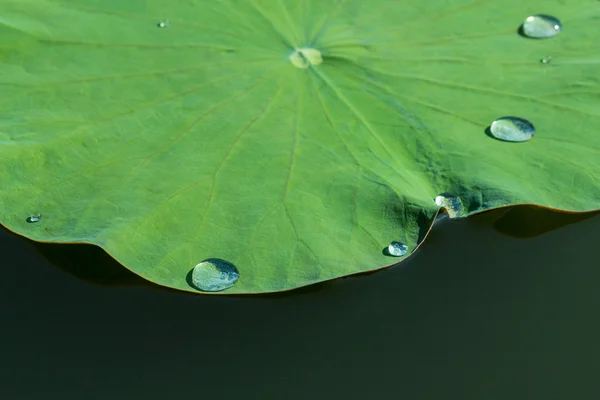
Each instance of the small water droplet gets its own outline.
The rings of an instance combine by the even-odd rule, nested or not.
[[[196,265],[192,272],[192,282],[195,287],[202,291],[211,292],[221,291],[229,288],[235,285],[239,278],[239,272],[234,265],[224,260],[218,259],[207,259]]]
[[[553,37],[559,34],[562,29],[562,25],[558,19],[554,17],[540,14],[541,15],[533,15],[528,17],[522,25],[522,31],[525,36],[536,39]]]
[[[506,117],[503,117],[493,121],[489,129],[492,136],[501,140],[513,142],[523,142],[531,139],[535,133],[535,129],[532,123],[522,118],[510,116]]]
[[[31,223],[36,223],[40,221],[41,219],[41,215],[37,214],[39,215],[32,215],[26,218],[26,222]]]
[[[161,21],[156,25],[160,28],[167,28],[169,25],[169,21],[167,20],[163,20]]]
[[[447,210],[448,215],[451,219],[460,217],[464,215],[464,208],[461,200],[459,197],[448,194],[440,194],[435,198],[435,202],[439,207],[443,207]]]
[[[549,57],[545,57],[541,59],[540,58],[540,62],[543,64],[548,64],[552,61],[552,57],[548,56]]]
[[[317,65],[321,64],[323,60],[321,53],[319,50],[312,48],[301,48],[295,50],[289,57],[292,64],[298,68],[306,69],[310,66]]]
[[[400,257],[405,255],[406,254],[408,249],[406,245],[400,242],[392,241],[387,248],[389,255],[396,257]]]

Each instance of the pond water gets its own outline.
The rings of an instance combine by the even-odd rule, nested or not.
[[[0,230],[3,277],[0,281],[0,392],[5,399],[159,399],[191,397],[282,399],[373,399],[396,398],[419,399],[595,399],[600,390],[596,374],[600,367],[600,324],[598,320],[600,272],[597,250],[600,233],[600,216],[545,215],[543,225],[535,213],[516,210],[498,220],[500,214],[487,213],[464,220],[437,223],[417,254],[394,269],[340,280],[281,295],[252,297],[193,296],[136,285],[138,281],[115,266],[103,277],[91,271],[89,280],[129,283],[119,286],[93,284],[74,277],[107,258],[89,246],[51,246],[42,252],[56,264],[62,264],[70,273],[56,267],[35,251],[30,243]]]

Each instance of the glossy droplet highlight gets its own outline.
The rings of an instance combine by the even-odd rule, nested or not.
[[[451,219],[460,217],[464,215],[464,208],[461,200],[459,197],[448,194],[439,194],[435,199],[435,204],[446,209],[448,215]]]
[[[541,59],[540,58],[540,63],[544,64],[548,64],[552,61],[552,57],[545,57]]]
[[[408,249],[406,245],[400,242],[392,241],[389,245],[387,249],[387,251],[391,256],[398,257],[404,256],[406,254]]]
[[[525,36],[532,38],[537,38],[537,39],[554,37],[559,34],[562,29],[562,25],[558,19],[554,17],[540,14],[541,15],[533,15],[528,17],[522,25],[522,31]]]
[[[41,219],[41,215],[32,215],[26,218],[26,222],[31,223],[36,223],[40,221]]]
[[[208,259],[203,261],[194,267],[191,278],[194,286],[201,291],[214,292],[225,290],[235,285],[239,278],[239,272],[234,265],[224,260],[218,259]]]
[[[318,65],[322,63],[323,59],[320,51],[313,48],[301,48],[295,50],[289,57],[292,64],[298,68],[305,69],[309,67],[314,65]]]
[[[164,20],[160,21],[157,25],[157,27],[162,28],[167,28],[169,25],[169,21],[167,20]]]
[[[489,129],[492,136],[503,141],[518,142],[523,142],[531,139],[535,133],[535,129],[532,123],[522,118],[509,116],[507,117],[503,117],[496,120],[492,123]]]

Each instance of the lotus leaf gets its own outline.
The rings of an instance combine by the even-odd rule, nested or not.
[[[463,216],[512,204],[534,204],[567,211],[587,211],[600,208],[600,1],[520,0],[370,0],[0,0],[0,224],[35,241],[96,244],[132,271],[150,281],[179,290],[198,292],[190,283],[190,270],[205,259],[227,260],[239,270],[239,281],[221,294],[281,291],[392,265],[407,257],[393,258],[385,250],[390,242],[402,242],[413,253],[440,208],[433,199],[444,193],[460,198]],[[492,121],[508,115],[523,118],[535,126],[535,137],[521,144],[497,140],[488,133]],[[519,28],[528,15],[545,14],[558,18],[564,28],[557,36],[540,39],[527,38]]]

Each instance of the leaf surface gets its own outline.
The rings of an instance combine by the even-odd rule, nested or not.
[[[600,208],[600,145],[599,2],[450,0],[446,1],[270,0],[231,1],[0,0],[0,222],[11,230],[35,240],[50,242],[85,242],[98,245],[132,271],[161,285],[191,292],[190,270],[203,259],[218,258],[235,264],[240,274],[237,284],[221,293],[255,293],[285,290],[397,263],[383,251],[391,241],[400,241],[413,251],[439,209],[433,199],[442,192],[460,197],[467,215],[508,204],[536,204],[563,210],[586,211]],[[535,138],[525,143],[500,142],[485,133],[492,121],[502,116],[519,116],[536,126]],[[517,33],[527,15],[550,14],[561,20],[564,30],[554,38],[535,40]],[[41,221],[28,224],[26,217],[39,214]]]

